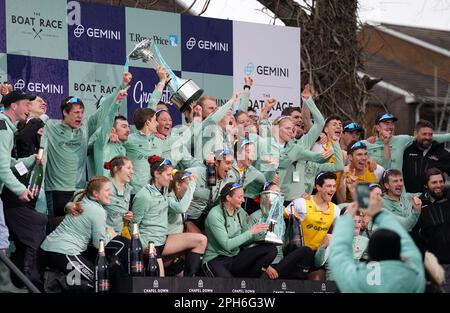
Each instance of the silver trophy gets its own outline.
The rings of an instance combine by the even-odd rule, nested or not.
[[[160,65],[166,69],[169,75],[170,79],[168,83],[168,86],[172,94],[170,100],[174,104],[175,104],[180,111],[183,112],[195,101],[199,99],[203,93],[203,89],[199,88],[194,81],[189,79],[187,80],[177,77],[163,59],[159,50],[154,42],[152,43],[150,39],[145,39],[138,43],[128,57],[133,60],[137,60],[141,59],[143,62],[148,63],[155,69]]]
[[[269,228],[263,241],[278,245],[282,245],[283,243],[282,239],[284,230],[283,211],[283,206],[284,198],[281,193],[273,191],[263,191],[260,195],[260,199],[263,222],[269,224]]]

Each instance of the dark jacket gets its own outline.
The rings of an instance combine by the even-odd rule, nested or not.
[[[36,153],[39,149],[41,136],[38,134],[38,130],[46,125],[41,118],[31,118],[28,122],[24,123],[24,122],[18,124],[18,131],[16,134],[16,139],[17,157],[21,158],[29,156]]]
[[[424,183],[423,183],[425,175],[427,169],[435,167],[450,175],[450,153],[445,149],[443,144],[440,144],[433,140],[431,147],[425,155],[418,145],[416,140],[404,151],[403,168],[403,178],[405,186],[407,192],[412,193],[425,192]]]
[[[450,264],[450,208],[449,191],[446,190],[442,199],[432,203],[426,194],[422,194],[421,198],[422,202],[422,208],[420,216],[415,228],[422,236],[426,241],[427,249],[434,254],[435,254],[441,264]]]

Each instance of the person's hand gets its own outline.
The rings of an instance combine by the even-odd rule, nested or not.
[[[165,140],[166,138],[166,136],[162,134],[157,132],[157,133],[154,134],[154,136],[162,140]]]
[[[319,136],[319,141],[318,141],[322,146],[326,145],[327,141],[328,143],[328,138],[326,134],[322,132]],[[324,150],[326,150],[325,147]]]
[[[267,269],[266,270],[266,275],[270,278],[268,279],[274,280],[278,278],[279,276],[277,271],[273,267],[269,265]]]
[[[70,215],[73,216],[77,216],[83,213],[84,210],[80,206],[73,202],[68,202],[65,207],[65,212]]]
[[[240,92],[236,92],[237,91],[233,92],[233,93],[230,99],[234,104],[238,99],[241,93]]]
[[[120,90],[117,94],[115,99],[115,103],[119,104],[123,99],[127,97],[128,94],[127,91],[130,87],[131,86],[128,86],[124,89]]]
[[[333,154],[334,156],[334,150],[331,146],[330,149],[327,150],[325,149],[321,156],[324,160],[326,160],[332,156]]]
[[[253,84],[253,78],[250,76],[245,76],[244,79],[245,85],[247,85],[251,87]]]
[[[366,141],[371,144],[375,144],[376,140],[376,137],[375,136],[371,136],[367,138]]]
[[[345,215],[350,215],[348,216],[354,217],[356,214],[358,210],[358,206],[357,202],[351,202],[347,207],[345,211]]]
[[[165,84],[166,83],[170,80],[170,78],[167,71],[163,66],[159,65],[156,69],[156,73],[160,81],[161,82]]]
[[[123,81],[122,81],[124,86],[128,86],[132,79],[132,74],[129,72],[124,72],[123,75]]]
[[[43,165],[45,164],[43,155],[42,158],[39,159],[37,154],[35,154],[35,158],[36,164],[40,164]]]
[[[330,234],[326,234],[326,235],[322,241],[321,244],[321,246],[326,247],[324,248],[328,247],[332,239],[332,235]]]
[[[301,94],[301,98],[303,102],[304,101],[308,99],[309,97],[313,97],[314,95],[313,91],[311,90],[311,86],[308,84],[306,84]]]
[[[110,227],[106,227],[106,231],[112,235],[112,239],[113,238],[117,236],[117,234],[114,229]]]
[[[419,213],[421,212],[422,202],[420,198],[413,196],[411,198],[411,202],[415,211],[417,212],[415,213]]]
[[[373,191],[370,194],[369,207],[365,212],[368,216],[372,217],[374,216],[381,211],[383,201],[383,197],[381,195],[377,194]]]
[[[189,180],[195,182],[197,179],[197,175],[193,173],[191,173],[190,177],[189,175]]]
[[[24,202],[28,202],[32,200],[33,198],[33,196],[31,192],[27,189],[26,189],[19,195],[19,199]]]
[[[3,96],[4,96],[13,90],[13,88],[11,84],[5,83],[6,84],[1,84],[0,90],[0,94]]]
[[[113,143],[119,143],[120,141],[120,140],[117,134],[115,133],[110,132],[109,137],[109,141]]]
[[[383,141],[384,145],[388,145],[391,137],[392,137],[392,132],[388,130],[382,129],[379,132],[379,136],[382,141]]]
[[[250,229],[250,234],[254,235],[260,233],[266,232],[268,230],[269,226],[269,225],[264,223],[262,224],[257,224],[253,225]]]
[[[201,118],[202,116],[202,107],[201,105],[197,105],[193,107],[193,115],[195,119],[197,117]]]
[[[42,136],[44,132],[44,128],[42,127],[43,128],[39,128],[37,132],[38,135],[41,136]]]
[[[371,172],[374,172],[375,171],[377,167],[377,163],[375,159],[373,158],[368,158],[367,163],[368,170]]]
[[[133,212],[131,211],[129,211],[123,215],[123,219],[130,222],[133,218]]]

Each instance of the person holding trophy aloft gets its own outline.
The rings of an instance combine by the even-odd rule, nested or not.
[[[205,231],[208,238],[208,243],[203,262],[203,269],[206,275],[212,277],[223,277],[227,278],[236,277],[261,277],[266,269],[273,261],[277,253],[275,245],[267,243],[246,249],[239,249],[242,247],[255,241],[255,235],[266,232],[269,228],[269,225],[264,223],[254,225],[250,227],[247,222],[247,216],[245,212],[241,207],[244,202],[244,191],[241,184],[237,182],[234,183],[230,182],[225,185],[220,194],[220,204],[211,209],[205,221]]]

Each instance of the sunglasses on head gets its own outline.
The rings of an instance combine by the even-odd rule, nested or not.
[[[68,104],[72,104],[82,102],[81,99],[78,98],[78,97],[74,97],[70,99],[66,102]]]
[[[231,188],[225,193],[228,194],[232,191],[236,189],[240,188],[243,186],[238,182],[234,182],[236,183],[233,183]]]
[[[157,166],[160,167],[166,165],[172,165],[171,161],[167,159],[165,159]]]
[[[360,125],[354,122],[352,122],[350,123],[344,127],[344,131],[360,131],[361,129]]]
[[[192,175],[191,172],[186,171],[181,179],[184,180],[186,178],[190,177]]]
[[[218,159],[222,156],[230,155],[231,153],[231,151],[227,149],[225,149],[221,150],[221,152],[217,155],[217,159]]]
[[[169,113],[167,109],[160,109],[156,111],[155,114],[157,116],[158,116],[163,112],[168,112]]]
[[[351,146],[350,150],[363,149],[367,149],[366,143],[365,145],[362,141],[358,141],[356,142]]]

